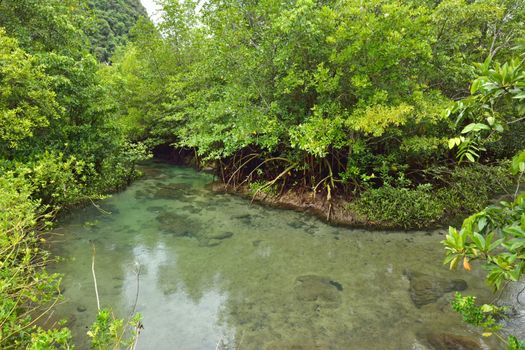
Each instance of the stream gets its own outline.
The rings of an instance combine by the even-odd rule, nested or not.
[[[470,274],[463,271],[451,272],[443,263],[443,231],[383,232],[329,226],[309,214],[264,207],[233,195],[212,193],[208,186],[213,176],[192,169],[151,162],[144,166],[145,177],[137,181],[124,191],[98,203],[100,209],[93,206],[75,210],[62,219],[52,237],[51,251],[64,259],[49,270],[64,274],[63,289],[64,300],[57,308],[54,317],[67,319],[79,349],[89,349],[88,328],[96,317],[97,305],[91,268],[92,244],[96,247],[95,267],[101,306],[111,306],[116,316],[127,317],[134,309],[142,314],[144,328],[138,341],[138,349],[290,349],[456,349],[455,344],[465,349],[497,349],[496,345],[462,322],[449,305],[455,290],[479,296],[480,300],[490,300],[492,294],[484,284],[481,270],[477,265]]]

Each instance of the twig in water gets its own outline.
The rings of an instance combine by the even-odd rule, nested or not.
[[[140,275],[141,267],[140,263],[136,261],[135,263],[136,267],[136,271],[135,269],[136,275],[136,281],[137,285],[136,290],[136,294],[134,304],[130,314],[130,316],[134,314],[135,314],[138,301],[140,285]]]
[[[87,196],[85,197],[88,198],[91,202],[94,207],[99,211],[104,214],[109,215],[113,214],[112,213],[103,209],[93,201],[91,197]]]
[[[92,257],[92,272],[94,283],[96,297],[97,303],[97,307],[100,312],[100,302],[98,290],[97,281],[95,271],[95,261],[96,251],[95,246],[96,245],[92,244],[92,252],[93,250]]]
[[[140,264],[137,260],[135,263],[136,268],[135,273],[136,271],[136,280],[137,284],[136,293],[134,304],[130,314],[130,318],[131,317],[135,314],[138,301],[140,286],[140,278],[141,266]],[[135,327],[135,337],[131,350],[135,350],[138,343],[139,336],[142,329],[144,328],[141,322],[139,321]]]
[[[219,339],[219,340],[216,345],[216,349],[214,350],[218,350],[220,345],[221,345],[223,337],[222,339],[222,335]]]

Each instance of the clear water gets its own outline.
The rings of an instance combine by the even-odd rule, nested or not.
[[[234,196],[213,193],[205,186],[213,180],[211,176],[190,169],[151,163],[145,169],[148,175],[121,193],[99,203],[101,208],[113,214],[104,213],[92,206],[77,210],[64,219],[55,232],[53,250],[65,260],[52,268],[64,274],[64,302],[59,306],[55,316],[69,319],[79,349],[89,348],[86,332],[96,315],[96,301],[91,271],[91,243],[96,246],[96,271],[102,306],[111,305],[117,316],[127,317],[135,304],[137,289],[137,271],[140,271],[137,309],[143,316],[144,329],[139,340],[138,349],[428,349],[426,333],[442,332],[473,337],[486,348],[490,347],[474,330],[468,329],[451,309],[449,303],[453,293],[448,293],[434,302],[417,307],[411,299],[409,273],[424,273],[436,279],[464,279],[468,285],[466,292],[490,298],[480,275],[449,271],[442,263],[441,232],[378,232],[329,226],[306,214],[263,207]]]

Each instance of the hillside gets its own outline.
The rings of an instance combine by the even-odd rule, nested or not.
[[[89,0],[88,3],[91,10],[93,11],[89,28],[86,32],[90,39],[93,53],[100,62],[108,62],[116,47],[124,44],[129,30],[133,27],[140,16],[147,17],[147,13],[139,0]]]

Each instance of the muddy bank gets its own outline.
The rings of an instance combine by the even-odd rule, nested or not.
[[[248,186],[233,186],[217,181],[210,185],[211,190],[218,193],[227,193],[241,196],[252,200],[257,203],[283,209],[289,209],[302,212],[307,212],[332,225],[360,228],[383,230],[386,229],[399,229],[387,223],[370,221],[366,217],[348,209],[349,200],[339,196],[333,196],[329,202],[324,195],[318,194],[314,196],[311,191],[300,191],[292,190],[284,191],[281,195],[276,195],[260,192],[254,197]]]

